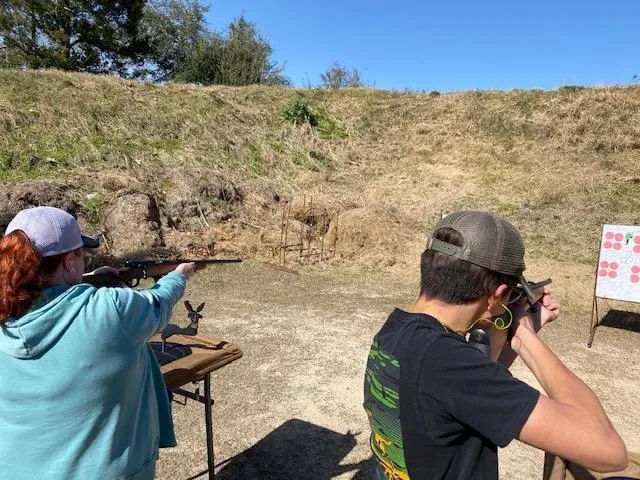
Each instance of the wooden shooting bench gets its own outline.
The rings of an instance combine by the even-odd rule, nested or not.
[[[204,411],[206,431],[208,473],[209,479],[215,479],[214,462],[213,430],[212,407],[214,402],[211,395],[211,373],[229,364],[242,357],[243,353],[237,345],[212,337],[198,334],[192,335],[173,334],[165,341],[164,350],[161,336],[157,335],[151,339],[151,345],[160,364],[162,372],[167,388],[174,393],[204,404]],[[189,384],[195,385],[195,391],[184,389]],[[200,394],[200,385],[203,381],[204,394]]]

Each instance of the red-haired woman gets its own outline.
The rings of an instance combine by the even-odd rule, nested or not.
[[[168,323],[173,307],[183,294],[187,280],[194,272],[194,264],[182,264],[149,289],[97,288],[82,282],[85,267],[83,247],[97,247],[97,241],[83,236],[73,216],[54,207],[38,207],[20,211],[9,225],[0,243],[0,416],[0,470],[2,477],[14,480],[40,478],[67,480],[97,478],[152,479],[159,447],[176,445],[166,389],[156,359],[146,342]]]

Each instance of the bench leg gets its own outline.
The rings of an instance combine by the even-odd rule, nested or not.
[[[211,374],[207,374],[204,379],[205,399],[204,406],[205,404],[205,419],[206,431],[207,453],[209,480],[215,480],[215,470],[213,436],[212,404],[211,393]]]

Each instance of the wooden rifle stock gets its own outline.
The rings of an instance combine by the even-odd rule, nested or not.
[[[83,277],[83,283],[88,283],[97,287],[110,286],[120,286],[137,287],[141,279],[152,278],[156,280],[174,270],[179,265],[183,263],[194,263],[196,270],[200,270],[211,264],[228,263],[238,263],[242,261],[241,259],[233,258],[228,259],[214,259],[194,260],[190,259],[160,260],[150,259],[125,261],[125,266],[119,269],[117,275],[112,273],[85,274]]]

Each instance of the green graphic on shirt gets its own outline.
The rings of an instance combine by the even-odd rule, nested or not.
[[[370,349],[365,376],[365,402],[364,406],[368,416],[372,432],[370,440],[371,448],[378,461],[378,466],[384,480],[409,480],[404,455],[400,422],[399,397],[399,380],[400,364],[393,356],[384,351],[379,349],[378,343],[374,341]]]

